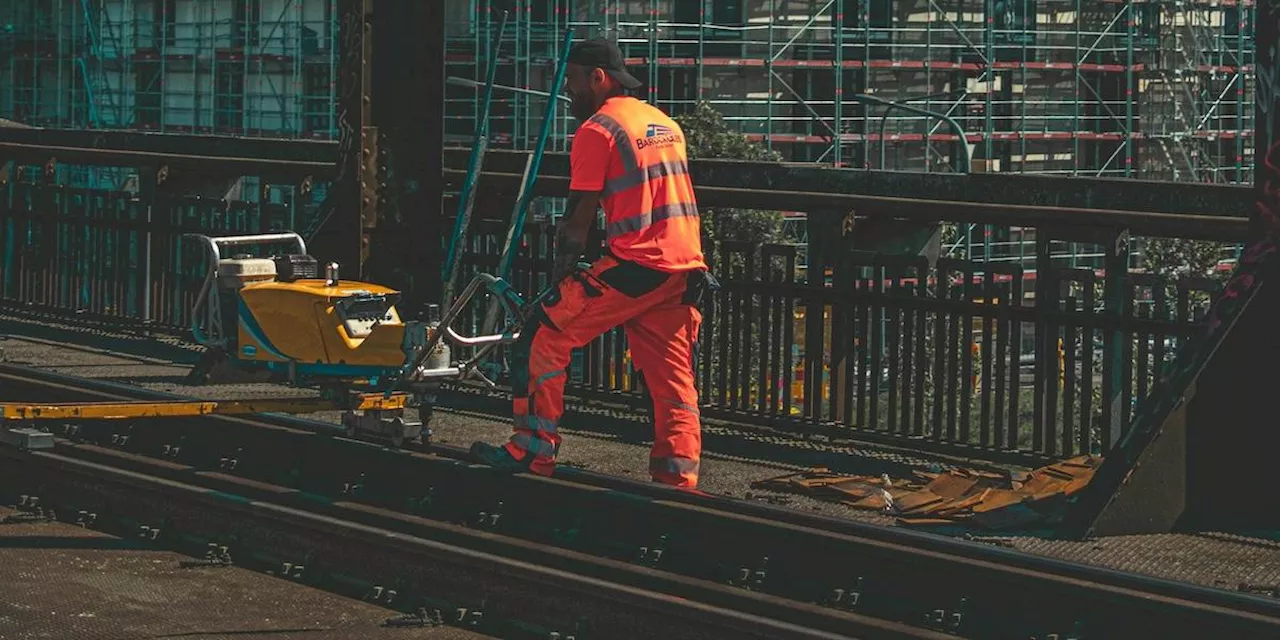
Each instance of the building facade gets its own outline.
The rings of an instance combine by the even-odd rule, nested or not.
[[[1252,182],[1254,2],[1243,0],[476,0],[431,0],[447,2],[448,74],[446,128],[449,140],[465,144],[475,127],[481,92],[465,82],[483,80],[491,50],[499,55],[499,85],[548,92],[566,28],[578,38],[603,35],[618,39],[634,73],[647,83],[644,97],[677,115],[703,100],[723,114],[731,126],[790,159],[858,168],[918,171],[1018,172],[1231,183]],[[337,0],[7,0],[0,4],[0,116],[39,126],[318,139],[336,138]],[[498,90],[490,113],[494,147],[532,148],[545,110],[545,96]],[[575,125],[562,110],[553,125],[550,150],[565,150]],[[1023,256],[1027,237],[1018,230],[1000,230],[1000,242],[1015,243]],[[515,7],[505,19],[498,6]]]

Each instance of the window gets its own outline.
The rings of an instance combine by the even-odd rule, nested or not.
[[[536,26],[539,23],[549,23],[557,20],[561,17],[568,18],[569,13],[568,0],[535,0],[529,6],[530,14],[529,21]]]
[[[214,123],[215,130],[238,129],[244,129],[244,86],[245,82],[243,65],[233,64],[217,66],[214,108],[215,112]]]
[[[167,46],[175,45],[176,37],[177,0],[159,0],[153,3],[154,28],[157,40]]]
[[[713,0],[711,11],[708,21],[718,25],[741,26],[745,24],[745,14],[743,4],[743,0]]]
[[[327,62],[318,64],[307,64],[303,70],[303,124],[305,132],[309,134],[322,133],[327,137],[331,132],[330,126],[333,115],[332,101],[330,100],[331,88],[331,79]]]
[[[698,25],[701,19],[702,5],[702,0],[676,0],[673,2],[672,19],[674,23],[686,25]]]
[[[1036,11],[1034,0],[994,0],[991,5],[991,12],[990,16],[996,44],[1034,45],[1035,41],[1036,19]]]
[[[260,35],[259,28],[261,21],[261,13],[260,0],[233,0],[232,47],[239,49],[244,49],[259,46],[260,42]]]
[[[686,68],[667,68],[660,69],[657,75],[657,106],[667,111],[670,115],[675,116],[689,111],[697,100],[697,70]]]
[[[159,61],[137,61],[135,67],[134,122],[136,127],[147,128],[160,128],[163,96]]]

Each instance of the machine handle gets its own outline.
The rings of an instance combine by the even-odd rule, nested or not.
[[[279,233],[213,237],[200,234],[183,234],[205,243],[215,262],[221,259],[220,247],[234,246],[272,244],[280,242],[292,241],[296,244],[298,254],[306,254],[306,247],[304,239],[298,234],[294,232],[283,232]]]
[[[429,354],[434,351],[439,342],[447,336],[451,341],[460,345],[480,347],[477,359],[499,344],[514,342],[519,338],[519,333],[508,333],[470,337],[460,335],[451,326],[482,286],[497,297],[500,304],[517,317],[521,317],[522,302],[519,295],[502,279],[486,273],[479,273],[468,285],[457,299],[445,312],[439,323],[441,330],[436,332],[406,365],[402,379],[415,380],[419,377],[419,370]]]
[[[504,333],[469,337],[461,335],[452,327],[452,323],[458,316],[463,308],[478,291],[482,287],[495,296],[496,300],[508,313],[521,318],[523,305],[519,295],[505,280],[487,273],[479,273],[472,281],[442,320],[441,326],[452,342],[465,346],[479,346],[512,342],[518,339],[519,333]]]

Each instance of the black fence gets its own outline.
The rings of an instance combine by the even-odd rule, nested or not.
[[[1110,285],[1103,270],[1065,268],[1052,259],[1032,271],[1008,262],[987,263],[848,252],[833,260],[800,268],[800,246],[724,244],[711,261],[724,287],[706,315],[698,376],[705,416],[833,438],[854,437],[988,457],[998,455],[1031,460],[1105,451],[1120,435],[1160,369],[1195,327],[1216,284],[1202,278],[1171,280],[1129,272]],[[206,266],[199,248],[181,234],[258,233],[288,228],[311,203],[261,205],[213,198],[159,196],[148,205],[131,192],[98,190],[22,180],[10,182],[0,203],[0,298],[185,331]],[[582,396],[618,400],[641,407],[643,402],[620,328],[603,336],[575,355],[570,388]],[[515,267],[514,283],[526,296],[547,286],[549,236],[536,224],[528,230]],[[464,278],[480,269],[493,271],[505,232],[504,221],[477,221],[464,256]]]
[[[1115,297],[1108,301],[1105,271],[1059,267],[1030,271],[1003,261],[989,263],[850,252],[835,263],[799,268],[799,246],[725,243],[711,260],[723,287],[704,320],[698,377],[703,415],[831,438],[861,438],[984,457],[1043,459],[1106,451],[1122,434],[1136,406],[1186,337],[1194,331],[1219,283],[1204,277],[1173,279],[1128,272]],[[621,400],[643,410],[645,401],[620,327],[584,347],[571,364],[570,381],[578,394],[591,398]],[[549,235],[542,229],[531,229],[516,268],[515,283],[522,292],[537,292],[547,285]],[[463,261],[470,271],[494,269],[504,229],[497,223],[482,224]]]
[[[160,328],[184,329],[190,326],[192,308],[207,269],[202,247],[182,234],[195,233],[210,235],[251,234],[286,229],[297,212],[288,206],[193,196],[156,195],[149,203],[133,191],[97,189],[23,180],[11,182],[0,194],[0,299],[110,318],[140,320]]]

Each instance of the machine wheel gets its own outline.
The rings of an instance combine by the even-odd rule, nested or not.
[[[341,421],[345,432],[345,436],[349,438],[355,438],[359,435],[358,422],[358,418],[349,412],[346,412],[342,417]]]
[[[403,445],[405,441],[403,434],[398,433],[387,436],[387,441],[391,448],[396,449],[400,449]]]

